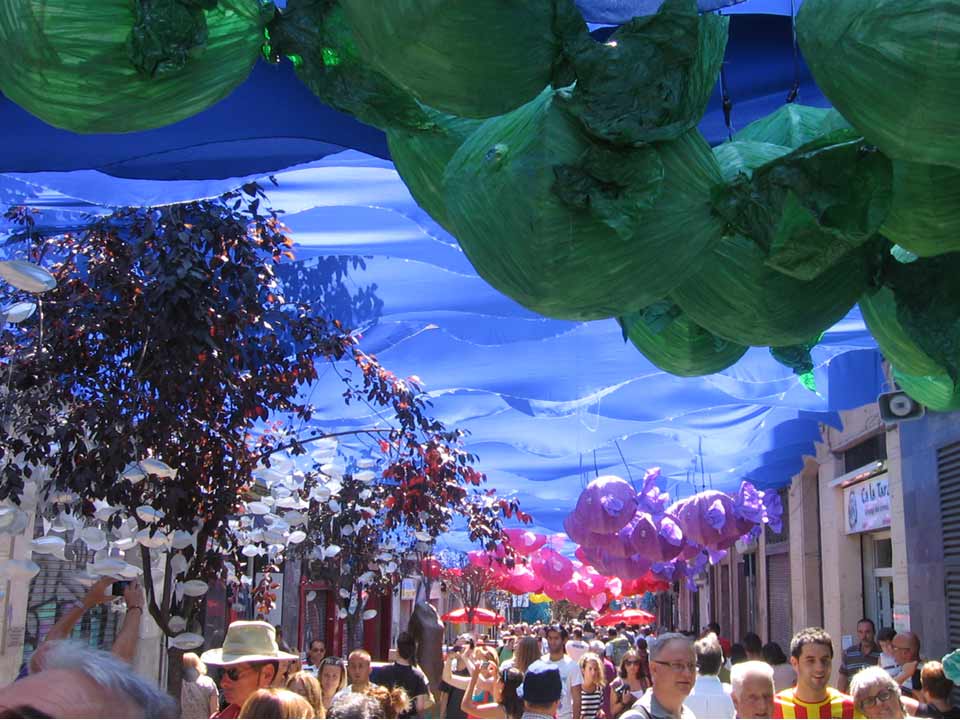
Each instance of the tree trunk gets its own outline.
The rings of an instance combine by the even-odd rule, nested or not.
[[[167,690],[177,703],[179,711],[177,716],[182,718],[182,709],[180,705],[182,678],[182,657],[185,652],[173,647],[168,647],[168,667]]]

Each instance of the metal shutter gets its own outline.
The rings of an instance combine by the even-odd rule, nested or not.
[[[937,458],[945,572],[945,587],[949,646],[954,647],[960,646],[960,442],[940,448],[937,452]]]
[[[77,581],[76,577],[95,556],[82,541],[67,542],[65,554],[68,560],[60,560],[48,554],[34,554],[33,559],[40,568],[39,574],[33,578],[29,591],[23,655],[24,662],[28,662],[33,652],[49,630],[72,606],[82,600],[88,588]],[[89,610],[73,629],[72,638],[83,641],[94,647],[110,649],[118,629],[118,614],[108,603]],[[42,522],[38,518],[35,530],[35,538],[43,534]]]
[[[789,654],[789,646],[792,635],[792,601],[790,579],[790,560],[788,552],[767,556],[767,592],[768,614],[768,636],[770,641],[777,642],[785,652]]]

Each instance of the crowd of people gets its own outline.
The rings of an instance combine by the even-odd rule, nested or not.
[[[585,623],[504,626],[496,639],[463,634],[445,649],[441,677],[431,680],[417,664],[417,639],[406,631],[398,635],[393,663],[374,663],[366,649],[353,649],[346,659],[329,655],[323,640],[312,641],[303,658],[285,644],[274,626],[262,621],[236,621],[229,626],[221,648],[182,655],[179,702],[133,671],[132,665],[144,603],[143,589],[131,582],[123,595],[128,610],[110,653],[69,640],[74,626],[87,610],[109,600],[107,580],[96,583],[77,607],[64,614],[33,654],[18,680],[0,692],[0,718],[83,717],[283,718],[624,718],[853,718],[960,718],[960,708],[951,703],[954,687],[941,662],[922,659],[920,639],[915,633],[877,629],[866,617],[857,624],[857,641],[839,653],[837,688],[830,685],[836,659],[834,641],[823,628],[807,628],[794,634],[787,653],[774,641],[764,645],[754,632],[732,643],[713,622],[699,635],[622,624],[605,630]]]

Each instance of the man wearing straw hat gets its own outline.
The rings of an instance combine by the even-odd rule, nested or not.
[[[280,650],[276,640],[275,629],[271,624],[261,621],[237,621],[230,624],[222,648],[208,650],[200,657],[204,664],[224,667],[220,686],[229,705],[213,718],[237,718],[243,704],[256,690],[273,685],[282,663],[298,660],[298,656]]]

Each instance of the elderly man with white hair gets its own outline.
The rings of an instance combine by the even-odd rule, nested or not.
[[[697,658],[693,643],[687,636],[677,633],[664,633],[655,639],[647,638],[652,679],[652,687],[626,712],[619,716],[625,720],[644,718],[675,718],[681,720],[694,720],[696,716],[684,703],[693,688],[697,678]]]
[[[731,670],[731,695],[737,718],[773,718],[775,688],[773,668],[765,662],[759,661],[746,661],[733,666]]]

